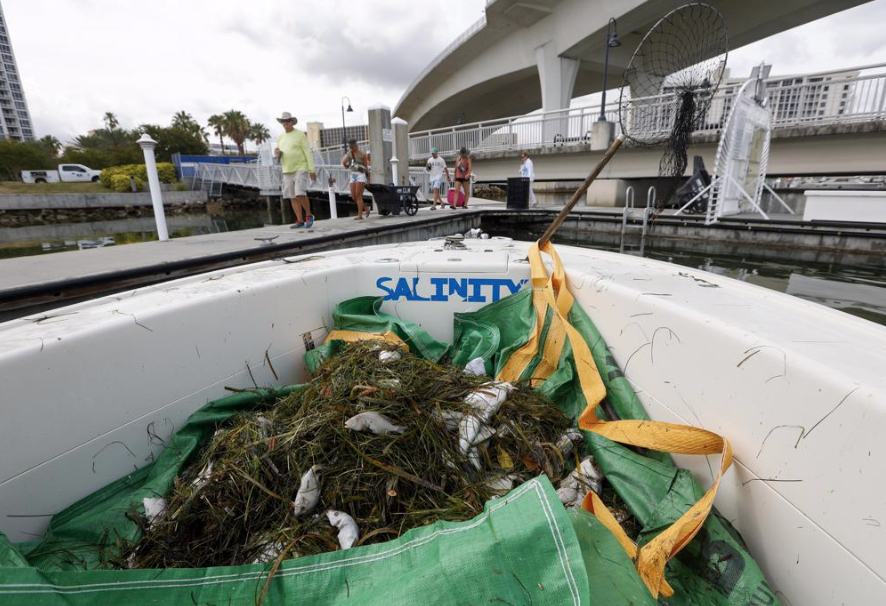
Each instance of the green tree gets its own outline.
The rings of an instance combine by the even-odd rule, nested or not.
[[[103,118],[105,125],[108,130],[116,130],[119,125],[119,121],[116,116],[113,112],[105,112]]]
[[[207,135],[202,126],[188,113],[184,111],[181,111],[174,114],[172,121],[171,126],[175,128],[179,128],[205,140],[207,139]]]
[[[28,142],[0,141],[0,180],[5,181],[19,180],[21,171],[26,170],[55,169],[58,162],[57,158],[42,144],[35,142]]]
[[[115,158],[120,156],[113,155],[109,152],[92,149],[81,149],[69,146],[65,148],[57,162],[82,164],[91,168],[98,170],[121,164],[128,164],[143,161],[138,159],[133,152],[131,158],[123,160],[119,162],[115,162]]]
[[[220,153],[224,156],[224,142],[223,138],[225,134],[225,120],[223,115],[217,114],[208,117],[208,124],[209,128],[213,129],[214,134],[219,137],[220,149]]]
[[[246,116],[240,111],[231,109],[223,114],[225,134],[236,144],[240,155],[244,155],[244,144],[247,139],[250,128],[250,123]]]
[[[208,153],[208,148],[203,138],[192,130],[178,126],[165,127],[145,124],[139,129],[142,133],[146,133],[158,143],[155,149],[155,156],[159,162],[170,162],[173,154],[178,153],[185,155],[204,155]]]
[[[271,134],[267,127],[262,124],[256,123],[252,123],[249,128],[248,139],[253,141],[258,145],[260,145],[271,138]]]
[[[35,142],[43,147],[53,156],[57,156],[62,148],[62,143],[55,137],[51,135],[46,135],[40,139]]]

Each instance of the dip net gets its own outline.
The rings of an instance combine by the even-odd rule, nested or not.
[[[642,39],[625,72],[620,97],[619,122],[625,137],[640,146],[665,145],[665,151],[659,164],[659,177],[669,182],[665,195],[659,197],[659,205],[666,203],[676,186],[676,179],[684,175],[688,161],[687,152],[693,132],[719,120],[718,116],[709,115],[713,98],[723,78],[728,50],[728,39],[725,23],[718,9],[706,4],[692,3],[673,10],[657,22]]]

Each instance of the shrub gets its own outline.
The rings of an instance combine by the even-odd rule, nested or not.
[[[128,174],[114,174],[108,179],[108,183],[106,186],[116,192],[123,193],[131,191],[131,176]],[[137,191],[143,191],[145,188],[145,181],[138,177],[133,176],[136,184]],[[102,182],[105,183],[105,177],[102,173]]]
[[[26,143],[10,141],[0,141],[0,181],[12,181],[19,180],[21,171],[26,170],[52,169],[56,167],[58,160],[49,153],[46,149],[39,145],[31,142]]]
[[[102,170],[100,178],[103,185],[115,191],[119,191],[114,184],[120,181],[115,179],[119,176],[125,177],[127,184],[130,177],[134,177],[138,183],[139,180],[143,184],[147,182],[147,176],[145,164],[132,164],[112,167]],[[176,179],[175,166],[170,163],[157,163],[158,179],[163,183],[174,183]],[[128,191],[128,188],[121,191]]]

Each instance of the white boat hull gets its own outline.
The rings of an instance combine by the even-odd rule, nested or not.
[[[701,426],[731,439],[737,462],[724,478],[717,501],[718,510],[738,528],[784,604],[886,604],[886,553],[880,535],[886,531],[886,447],[886,328],[807,302],[730,279],[651,260],[591,250],[559,246],[574,295],[598,327],[653,419]],[[474,310],[519,288],[529,276],[525,243],[502,240],[468,240],[468,251],[442,250],[441,241],[346,250],[305,258],[271,261],[197,276],[100,299],[0,325],[0,529],[16,542],[43,534],[51,514],[153,460],[173,432],[199,407],[235,388],[296,383],[305,380],[304,349],[322,342],[331,326],[335,303],[360,295],[388,296],[384,310],[417,322],[438,339],[452,340],[452,313]],[[677,457],[707,487],[716,461]]]

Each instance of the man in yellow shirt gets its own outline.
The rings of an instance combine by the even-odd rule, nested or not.
[[[282,197],[290,199],[293,210],[296,216],[296,223],[291,227],[298,228],[305,227],[309,228],[313,225],[314,217],[310,209],[310,202],[307,196],[308,182],[316,179],[314,160],[306,135],[301,131],[293,129],[298,120],[288,112],[283,112],[282,116],[277,119],[283,126],[285,132],[278,137],[274,154],[281,162],[283,176],[282,187]]]

